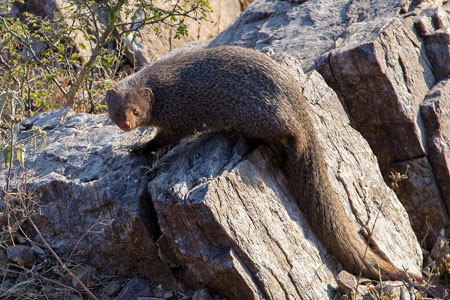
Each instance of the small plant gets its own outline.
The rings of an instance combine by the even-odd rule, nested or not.
[[[408,178],[407,174],[410,166],[408,164],[404,173],[404,174],[397,172],[390,171],[390,174],[388,175],[391,181],[390,187],[395,191],[399,188],[399,183],[403,180],[408,179]]]
[[[2,127],[7,129],[2,129],[2,138],[0,141],[0,149],[2,150],[4,159],[5,166],[8,170],[6,188],[6,192],[10,192],[10,182],[14,159],[16,157],[21,167],[24,168],[24,161],[26,153],[25,143],[29,141],[33,144],[34,149],[38,151],[45,147],[46,141],[46,132],[36,126],[31,129],[31,135],[21,140],[18,140],[18,135],[20,131],[20,126],[19,124],[22,120],[25,109],[24,101],[19,97],[17,92],[9,90],[0,94],[0,114],[2,117]]]
[[[76,273],[82,273],[93,268],[75,263],[69,259],[65,262],[61,259],[46,241],[32,219],[37,213],[36,209],[39,205],[33,193],[27,190],[26,173],[17,186],[12,187],[11,178],[14,161],[18,160],[17,168],[25,168],[26,143],[30,143],[37,152],[46,146],[46,132],[38,127],[32,127],[27,137],[19,139],[19,135],[22,131],[19,124],[23,117],[25,104],[23,100],[19,97],[17,92],[9,90],[0,94],[0,110],[2,130],[0,144],[4,159],[7,175],[6,185],[0,192],[1,197],[0,220],[0,257],[5,258],[7,252],[9,262],[0,261],[0,268],[3,278],[0,285],[0,299],[57,299],[67,298],[71,295],[88,295],[91,299],[98,300],[91,290],[79,278]],[[93,232],[96,227],[103,228],[110,225],[111,220],[99,220],[97,224],[92,225],[80,239]],[[29,224],[39,237],[39,242],[30,239],[25,229],[25,224]],[[23,256],[14,254],[13,249],[20,249],[29,253],[28,257],[38,257],[25,262]],[[102,280],[90,274],[96,285],[102,285]]]

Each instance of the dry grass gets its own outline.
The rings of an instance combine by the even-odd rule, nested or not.
[[[2,191],[0,214],[1,229],[0,234],[1,241],[0,248],[0,299],[98,299],[94,293],[104,287],[114,277],[98,276],[94,268],[82,265],[76,262],[61,259],[46,241],[33,221],[31,217],[37,213],[36,209],[39,205],[32,194],[26,190],[26,184],[22,184],[16,192]],[[40,240],[31,240],[30,235],[37,235]]]

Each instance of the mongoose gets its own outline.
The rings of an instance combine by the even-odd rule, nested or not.
[[[153,63],[145,67],[140,71],[116,84],[106,95],[109,115],[113,122],[126,131],[141,127],[153,126],[159,130],[157,134],[145,147],[151,151],[170,144],[176,144],[183,138],[199,131],[232,131],[241,133],[245,136],[258,139],[270,144],[282,147],[286,159],[285,168],[288,178],[290,190],[316,233],[331,253],[333,253],[346,269],[356,275],[360,273],[369,278],[376,279],[382,278],[396,280],[403,278],[402,272],[397,269],[382,255],[367,247],[363,239],[353,228],[327,177],[323,151],[317,139],[309,114],[309,105],[301,92],[299,83],[288,70],[267,56],[254,50],[231,46],[224,46],[206,49],[201,49],[179,54]]]

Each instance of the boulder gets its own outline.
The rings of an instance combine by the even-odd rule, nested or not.
[[[141,130],[125,133],[109,121],[107,115],[75,114],[71,109],[63,109],[58,111],[39,114],[23,122],[23,127],[40,126],[47,132],[47,146],[41,151],[34,154],[28,146],[26,164],[28,189],[32,190],[39,204],[37,211],[33,219],[47,241],[63,259],[73,259],[92,266],[107,274],[127,275],[132,274],[150,279],[153,283],[172,288],[175,284],[175,280],[168,266],[159,259],[157,248],[152,238],[158,238],[158,229],[151,222],[152,209],[146,189],[149,179],[146,175],[149,159],[131,154],[128,146],[148,138],[148,132]],[[14,183],[18,183],[25,174],[17,162],[12,177]],[[0,182],[6,182],[6,172],[1,172]],[[18,138],[24,138],[28,135],[26,131]]]
[[[341,40],[352,33],[351,24],[367,24],[374,19],[387,19],[396,16],[407,1],[399,0],[389,0],[373,1],[365,0],[359,1],[339,0],[329,1],[325,0],[305,1],[290,1],[256,0],[238,17],[234,23],[211,41],[210,46],[227,45],[237,45],[256,49],[264,52],[268,46],[279,52],[284,52],[300,60],[305,70],[308,71],[315,67],[315,61],[322,55],[327,53],[340,44]],[[372,28],[368,28],[368,34]]]
[[[427,142],[427,155],[433,168],[434,173],[438,181],[440,190],[447,208],[450,212],[450,112],[450,79],[445,79],[434,86],[429,92],[421,105],[421,115],[423,118],[426,130]]]

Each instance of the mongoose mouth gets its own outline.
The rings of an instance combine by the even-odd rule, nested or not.
[[[117,124],[121,130],[126,131],[130,131],[134,129],[135,129],[135,125],[134,127],[130,122],[125,122],[121,124]]]

